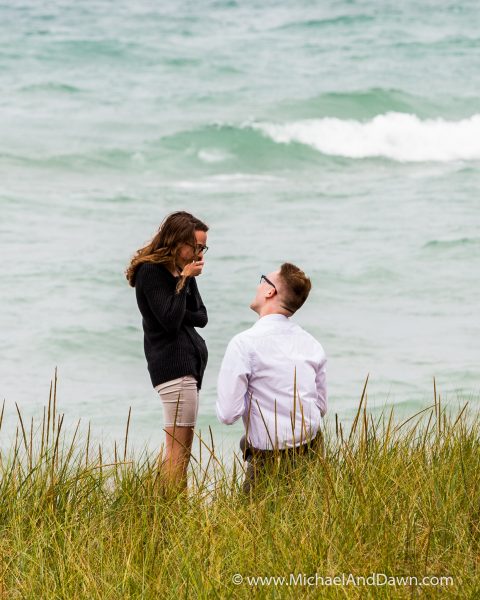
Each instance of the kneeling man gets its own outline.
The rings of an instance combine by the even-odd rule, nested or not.
[[[230,425],[242,417],[246,433],[240,444],[245,460],[249,461],[244,490],[249,491],[254,473],[251,460],[277,454],[282,455],[296,451],[305,452],[315,447],[321,436],[321,423],[327,409],[326,370],[326,355],[320,343],[289,318],[305,303],[311,288],[311,282],[302,270],[290,263],[284,263],[278,271],[261,276],[255,297],[250,306],[260,317],[251,328],[236,335],[229,343],[221,367],[218,379],[217,416],[221,422]]]

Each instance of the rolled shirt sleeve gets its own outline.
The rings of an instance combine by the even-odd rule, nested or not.
[[[248,384],[251,371],[249,355],[247,350],[240,340],[239,336],[235,336],[229,343],[223,359],[218,378],[217,391],[216,413],[220,422],[228,425],[232,424],[236,421],[244,414],[245,408],[245,399],[248,389]]]
[[[315,380],[317,392],[317,397],[316,404],[320,411],[322,417],[324,417],[327,411],[327,395],[326,372],[326,360],[325,355],[322,360],[318,364],[316,371],[316,378]]]

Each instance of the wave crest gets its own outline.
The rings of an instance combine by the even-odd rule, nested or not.
[[[366,158],[382,157],[401,162],[420,162],[427,161],[444,162],[460,160],[480,160],[480,113],[459,121],[448,121],[440,118],[420,120],[416,115],[402,113],[390,112],[375,117],[369,121],[345,120],[333,118],[310,119],[283,124],[267,123],[254,123],[249,126],[276,142],[282,144],[299,143],[310,147],[324,154],[357,159]]]

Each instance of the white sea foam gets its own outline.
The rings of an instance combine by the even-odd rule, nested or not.
[[[480,159],[480,114],[458,121],[448,121],[441,118],[422,120],[415,115],[391,112],[377,116],[369,121],[343,120],[336,118],[327,118],[297,121],[284,124],[264,123],[255,123],[248,125],[279,143],[288,144],[294,142],[308,145],[325,154],[353,158],[384,157],[402,162],[474,160]]]
[[[243,190],[253,189],[266,184],[270,185],[283,182],[283,178],[269,175],[260,175],[245,173],[232,173],[230,174],[224,174],[216,175],[195,180],[184,180],[172,182],[172,187],[179,189],[192,190],[224,190],[227,185],[229,189],[235,189],[236,191]]]
[[[206,163],[219,163],[224,162],[232,158],[231,154],[218,149],[212,148],[206,148],[198,151],[198,158]]]

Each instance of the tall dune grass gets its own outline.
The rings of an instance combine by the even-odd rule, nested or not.
[[[255,493],[248,497],[241,493],[243,463],[238,456],[228,469],[214,448],[213,436],[199,440],[201,450],[192,461],[188,494],[163,494],[159,492],[159,457],[145,453],[136,457],[128,446],[128,423],[124,441],[110,452],[92,444],[89,431],[81,440],[78,426],[69,437],[63,430],[63,415],[58,414],[55,377],[41,425],[25,424],[18,408],[17,438],[11,450],[0,455],[0,598],[16,599],[91,598],[251,598],[345,598],[480,597],[480,417],[466,405],[453,414],[443,406],[435,390],[433,406],[399,423],[393,411],[375,417],[367,411],[365,387],[353,425],[347,432],[337,418],[324,434],[324,450],[311,457],[300,457],[290,469],[278,462],[270,468]],[[375,573],[391,577],[417,577],[419,584],[353,585],[351,577],[368,577]],[[420,587],[423,576],[452,577],[441,586]],[[344,585],[321,585],[335,576],[344,578]],[[283,581],[248,579],[257,577],[286,577]]]

